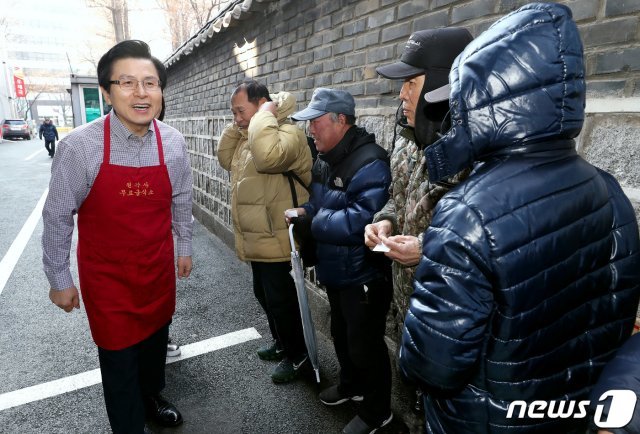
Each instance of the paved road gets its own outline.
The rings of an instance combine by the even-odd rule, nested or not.
[[[43,141],[35,139],[30,141],[0,141],[0,315],[0,432],[21,434],[36,433],[109,433],[97,367],[97,351],[91,339],[84,310],[67,314],[50,303],[47,296],[48,284],[42,271],[40,242],[42,226],[37,207],[47,188],[51,161],[44,150]],[[316,399],[319,388],[309,378],[287,385],[273,385],[269,376],[275,365],[258,359],[254,351],[269,340],[266,318],[252,295],[249,267],[237,260],[233,252],[196,222],[194,238],[194,271],[190,278],[179,282],[177,309],[170,335],[183,347],[184,358],[167,366],[167,387],[163,393],[181,409],[186,423],[175,429],[152,428],[160,433],[338,433],[356,412],[352,403],[334,409],[325,407]],[[330,341],[319,335],[323,387],[336,380],[337,367]],[[381,432],[406,432],[398,422]],[[72,254],[72,267],[76,277],[75,250]]]

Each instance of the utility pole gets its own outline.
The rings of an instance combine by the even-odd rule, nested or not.
[[[71,75],[74,75],[74,71],[73,71],[72,67],[68,53],[69,52],[65,52],[67,60],[68,60],[68,63]]]

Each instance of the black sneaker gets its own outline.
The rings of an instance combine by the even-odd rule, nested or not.
[[[329,406],[333,406],[341,404],[346,402],[350,400],[353,401],[359,402],[363,400],[363,396],[359,395],[351,394],[342,394],[338,385],[334,385],[325,389],[319,394],[319,398],[322,403]]]
[[[287,383],[296,380],[300,375],[302,371],[309,363],[309,359],[307,355],[305,355],[296,362],[286,357],[277,365],[271,377],[273,382],[278,384]]]
[[[344,434],[373,434],[379,429],[387,425],[391,422],[393,418],[393,414],[391,412],[390,415],[377,426],[371,426],[362,420],[359,416],[355,416],[345,427],[342,432]]]
[[[283,359],[284,355],[284,350],[280,349],[276,341],[274,341],[271,345],[263,347],[257,350],[257,354],[260,359],[270,361],[279,361]]]

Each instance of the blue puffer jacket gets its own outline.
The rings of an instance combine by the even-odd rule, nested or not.
[[[472,42],[455,61],[450,76],[453,129],[425,151],[431,179],[435,181],[473,163],[474,170],[468,179],[442,198],[424,238],[423,255],[416,274],[401,346],[400,365],[404,375],[425,389],[425,410],[428,433],[538,433],[551,434],[584,433],[588,418],[575,407],[576,417],[553,418],[538,407],[541,418],[518,418],[520,408],[507,419],[507,408],[513,400],[585,400],[605,363],[631,333],[640,294],[640,244],[634,211],[617,182],[609,175],[593,167],[576,154],[574,139],[583,124],[585,93],[582,45],[569,9],[559,4],[529,4],[500,20]]]
[[[375,136],[355,126],[349,129],[342,140],[332,150],[325,154],[319,154],[312,171],[311,199],[303,205],[308,215],[313,217],[311,229],[317,244],[316,251],[318,262],[315,268],[319,282],[330,287],[337,287],[362,284],[390,271],[390,265],[383,255],[371,252],[364,244],[364,227],[371,222],[375,213],[382,209],[389,197],[389,189],[391,178],[388,155],[385,150],[375,143]]]

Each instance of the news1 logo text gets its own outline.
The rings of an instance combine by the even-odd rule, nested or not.
[[[529,403],[517,399],[509,404],[506,417],[521,419],[527,417],[533,419],[549,418],[553,419],[560,418],[585,418],[588,414],[587,410],[591,403],[587,400],[578,401],[568,400],[550,401],[536,400]],[[632,419],[637,400],[636,394],[630,390],[609,390],[601,395],[595,408],[594,423],[599,428],[621,428],[627,425]],[[608,412],[604,411],[608,408]]]

